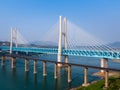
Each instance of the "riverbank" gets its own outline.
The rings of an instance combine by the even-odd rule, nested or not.
[[[74,89],[75,90],[120,90],[120,77],[118,78],[110,77],[109,80],[109,87],[108,88],[104,88],[104,80],[103,79],[99,81],[93,83],[87,87],[84,87],[82,86],[78,88]]]
[[[104,84],[105,80],[104,79],[98,80],[100,81],[95,81],[91,82],[89,86],[87,87],[81,86],[70,90],[119,90],[120,90],[120,72],[110,72],[109,75],[109,87],[107,88],[108,89],[104,88]],[[98,77],[98,73],[93,74],[96,76],[97,75]],[[103,75],[102,74],[102,76],[103,76]]]

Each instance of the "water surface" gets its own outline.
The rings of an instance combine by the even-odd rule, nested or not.
[[[68,90],[70,88],[76,87],[82,84],[83,84],[83,78],[84,72],[83,74],[84,69],[82,67],[78,67],[72,66],[72,82],[70,83],[67,82],[67,71],[63,68],[58,70],[58,79],[55,80],[54,77],[54,64],[50,63],[47,63],[47,76],[45,77],[43,77],[43,73],[42,72],[43,68],[42,66],[42,62],[38,61],[37,64],[37,68],[38,72],[37,74],[33,74],[33,60],[30,60],[30,63],[29,68],[30,66],[29,72],[25,72],[24,69],[24,59],[17,59],[16,68],[17,69],[11,69],[11,62],[10,60],[6,60],[5,67],[0,66],[0,90]],[[75,57],[69,57],[69,62],[71,63],[84,64],[91,65],[100,66],[100,62],[99,58],[93,58]],[[99,71],[94,69],[89,69],[88,76],[89,82],[100,79],[100,77],[96,77],[92,75],[93,73]],[[47,55],[45,56],[40,56],[40,58],[47,60],[56,60],[57,56]],[[109,61],[109,67],[114,68],[120,68],[120,64],[118,63],[112,62],[110,59]],[[1,60],[0,62],[1,64]]]

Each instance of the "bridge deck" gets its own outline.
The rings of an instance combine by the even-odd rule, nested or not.
[[[85,68],[83,67],[95,69],[100,69],[101,71],[101,69],[109,71],[116,71],[120,72],[120,69],[108,68],[101,67],[88,65],[80,64],[70,63],[60,62],[49,60],[43,60],[39,58],[29,57],[24,56],[26,55],[21,55],[15,54],[17,55],[13,54],[15,55],[11,54],[13,55],[9,54],[7,54],[4,56],[13,57],[24,58],[30,60],[44,61],[46,62],[59,64],[68,65],[81,67]]]
[[[105,58],[116,59],[120,59],[120,51],[118,50],[111,50],[113,51],[109,50],[91,50],[85,49],[87,50],[81,49],[62,49],[62,55],[68,55],[77,56],[92,57]],[[51,54],[58,54],[58,49],[56,48],[40,48],[26,47],[16,47],[18,48],[14,47],[13,46],[13,51],[16,52],[23,52],[32,53],[36,53]],[[1,50],[8,51],[10,50],[10,48],[6,46],[1,46],[3,47],[0,47]]]

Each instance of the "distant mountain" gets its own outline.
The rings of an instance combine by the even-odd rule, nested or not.
[[[108,45],[113,47],[120,48],[120,41],[119,41],[112,43],[108,44]]]
[[[29,43],[29,45],[36,46],[46,46],[50,47],[53,46],[57,46],[57,43],[49,41],[33,41]]]

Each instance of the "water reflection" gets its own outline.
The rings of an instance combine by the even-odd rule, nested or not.
[[[6,67],[4,66],[2,66],[2,74],[5,75],[6,69]]]
[[[12,77],[15,77],[16,75],[16,68],[13,68],[12,71]]]
[[[72,83],[70,83],[72,82],[68,83],[68,90],[72,89],[71,88]]]
[[[34,83],[36,86],[37,82],[37,74],[34,74]]]
[[[58,80],[56,79],[54,79],[54,90],[58,90]]]
[[[27,83],[29,79],[29,72],[27,70],[25,73],[25,82]]]
[[[45,76],[43,76],[42,85],[42,90],[47,90],[47,77]]]

